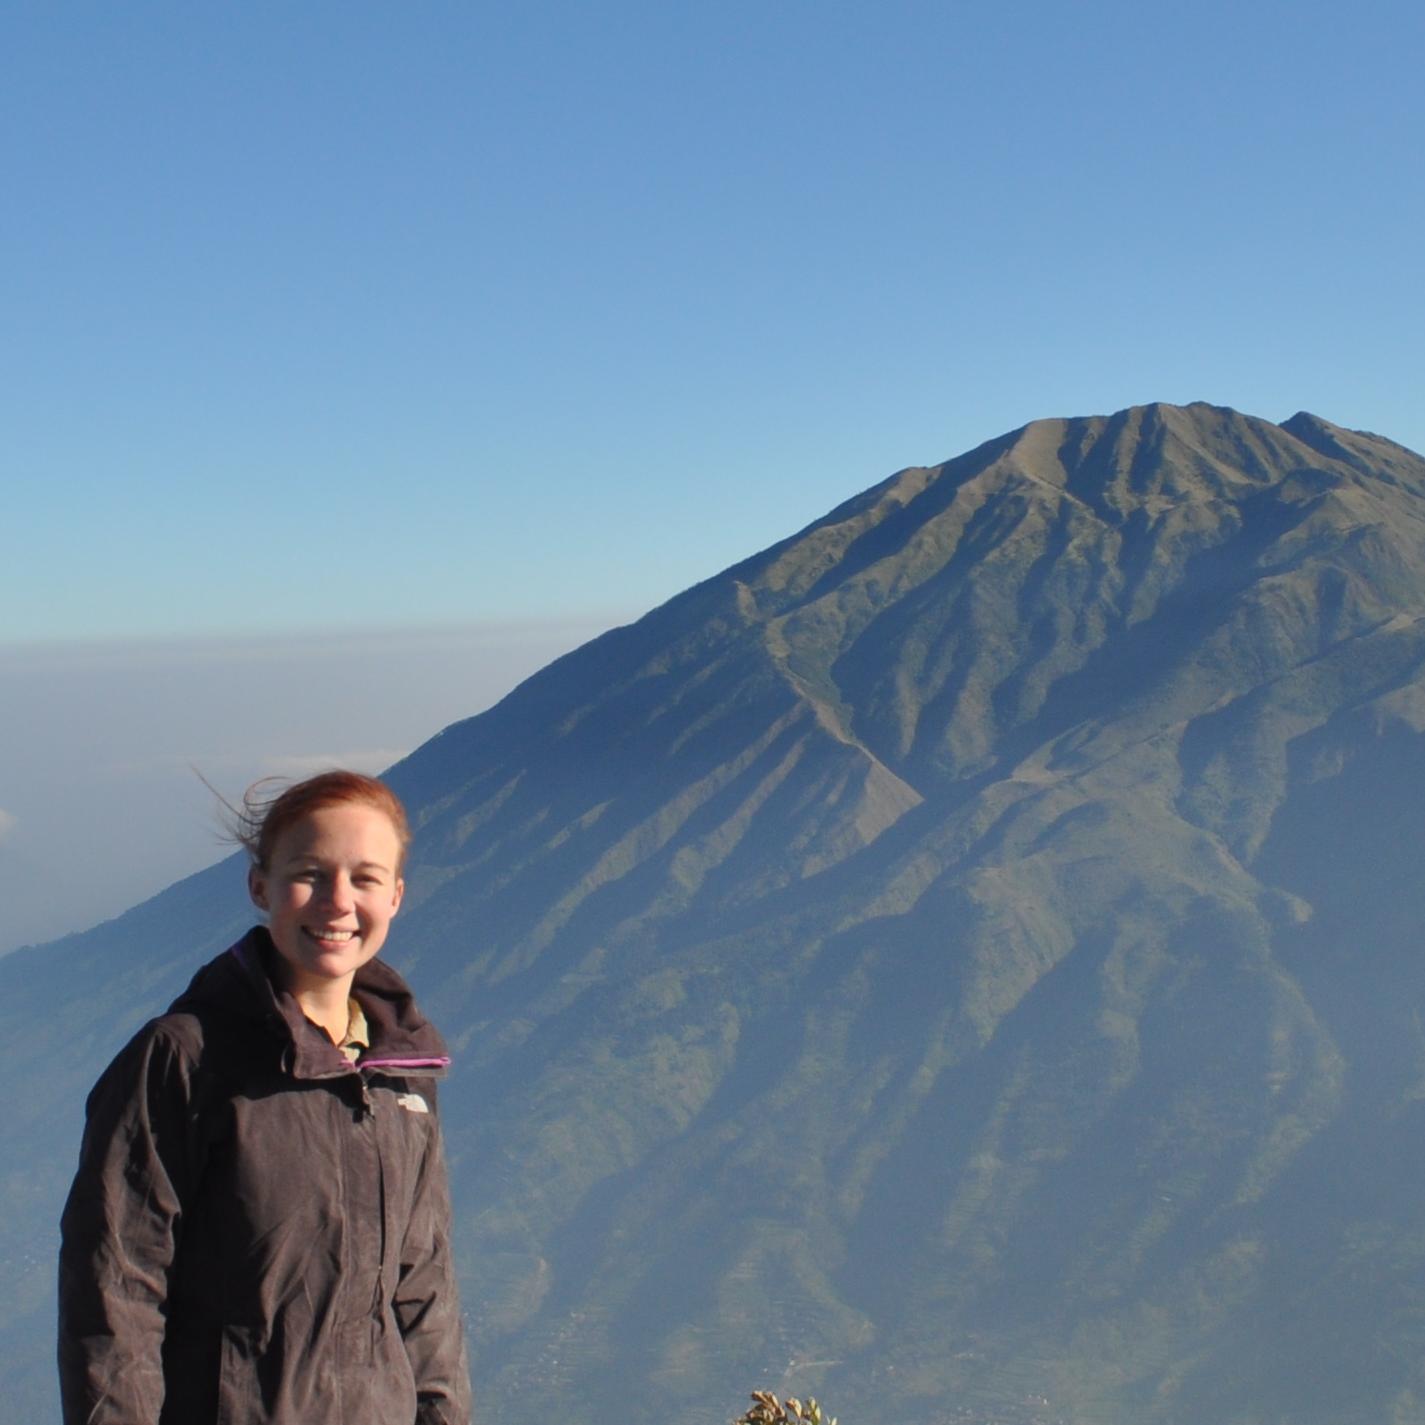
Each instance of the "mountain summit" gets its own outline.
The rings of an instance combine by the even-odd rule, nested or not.
[[[1302,413],[1279,425],[1210,406],[1148,406],[1104,418],[1038,421],[942,465],[901,471],[795,535],[550,665],[487,713],[446,729],[389,773],[418,829],[393,955],[455,1047],[459,1067],[444,1097],[477,1385],[487,1408],[597,1420],[725,1422],[754,1385],[823,1397],[845,1421],[1342,1424],[1425,1416],[1425,1029],[1424,895],[1416,869],[1425,796],[1425,460],[1397,445]],[[34,1393],[53,1208],[72,1160],[82,1091],[125,1034],[243,924],[239,874],[229,864],[191,879],[105,927],[0,961],[0,1044],[12,1089],[3,1132],[35,1153],[6,1177],[5,1261],[20,1290],[0,1315],[0,1343]]]

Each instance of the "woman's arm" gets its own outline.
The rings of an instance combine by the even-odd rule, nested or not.
[[[444,1156],[437,1117],[421,1163],[411,1216],[402,1250],[400,1278],[393,1306],[414,1374],[418,1404],[415,1425],[469,1425],[471,1414],[469,1374],[451,1246],[451,1213]],[[434,1110],[434,1092],[429,1095]]]
[[[63,1213],[59,1273],[59,1366],[64,1425],[157,1425],[165,1396],[162,1355],[170,1280],[190,1177],[191,1061],[164,1031],[150,1025],[133,1040],[106,1071],[90,1095],[78,1170]]]

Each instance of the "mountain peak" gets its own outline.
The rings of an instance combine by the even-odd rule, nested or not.
[[[1001,455],[1003,469],[1069,492],[1091,504],[1106,519],[1117,519],[1144,498],[1178,501],[1239,499],[1279,477],[1283,469],[1301,461],[1282,428],[1268,421],[1203,401],[1183,406],[1157,402],[1126,408],[1111,415],[1036,421],[941,468],[958,468],[982,456]]]

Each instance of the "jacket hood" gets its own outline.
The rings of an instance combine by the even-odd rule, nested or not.
[[[358,969],[351,990],[367,1019],[371,1042],[354,1067],[321,1029],[306,1018],[294,997],[279,986],[274,971],[277,953],[267,929],[258,925],[221,955],[200,969],[168,1011],[249,1021],[252,1030],[270,1036],[282,1054],[285,1067],[295,1078],[323,1078],[349,1074],[363,1068],[377,1068],[400,1074],[434,1074],[446,1070],[451,1060],[443,1038],[416,1006],[414,996],[400,975],[377,958]]]

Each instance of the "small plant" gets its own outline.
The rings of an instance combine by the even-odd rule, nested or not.
[[[838,1425],[835,1416],[824,1421],[822,1406],[811,1396],[804,1402],[792,1396],[780,1401],[773,1393],[754,1390],[751,1394],[754,1404],[733,1425]]]

